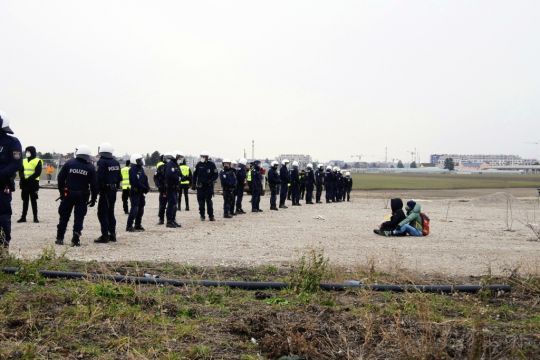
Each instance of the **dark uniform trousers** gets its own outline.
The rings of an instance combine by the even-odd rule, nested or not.
[[[277,207],[276,200],[277,200],[277,196],[280,195],[280,184],[274,184],[270,186],[271,193],[270,198],[270,206],[273,208]]]
[[[236,198],[236,210],[241,209],[242,209],[242,203],[244,191],[244,186],[242,183],[241,185],[237,185],[235,192]]]
[[[175,221],[176,217],[177,207],[179,203],[178,196],[178,189],[176,188],[171,188],[173,189],[168,189],[166,194],[167,208],[166,215],[167,213],[167,220],[168,222]]]
[[[37,186],[26,186],[21,188],[21,197],[23,204],[22,217],[25,218],[28,212],[29,202],[31,203],[32,210],[34,218],[38,216],[38,211],[37,204],[39,184],[38,182]]]
[[[128,217],[127,224],[128,227],[132,227],[135,221],[135,226],[141,226],[142,218],[144,214],[145,201],[145,197],[144,193],[132,190],[130,195],[131,209]]]
[[[316,202],[320,202],[322,193],[323,187],[322,185],[316,185]]]
[[[179,188],[178,195],[178,208],[176,209],[180,210],[181,209],[182,195],[184,195],[185,199],[185,209],[188,210],[189,208],[189,201],[188,192],[190,187],[189,184],[181,184]]]
[[[124,213],[128,214],[129,212],[129,206],[128,202],[130,197],[130,189],[123,189],[122,192],[122,200]]]
[[[223,196],[224,202],[223,207],[224,211],[224,215],[227,215],[232,214],[234,207],[234,201],[235,195],[234,197],[235,188],[224,188],[223,191]]]
[[[280,206],[285,205],[285,202],[287,198],[288,189],[288,185],[289,184],[281,182],[280,197]]]
[[[57,227],[58,232],[57,237],[61,239],[64,237],[67,227],[72,211],[74,212],[74,222],[73,231],[79,234],[82,234],[84,219],[87,213],[88,202],[89,198],[89,193],[77,192],[70,192],[61,202],[58,211],[60,216],[59,223]]]
[[[313,185],[306,184],[306,202],[308,203],[312,202],[313,198]]]
[[[299,204],[300,200],[300,184],[295,184],[294,182],[291,186],[291,199],[293,204]]]
[[[11,192],[7,186],[3,189],[0,188],[0,231],[4,232],[0,236],[0,246],[2,246],[2,243],[9,244],[11,237],[11,223],[12,207],[11,209],[12,196]]]
[[[159,206],[158,215],[159,219],[163,221],[165,217],[165,212],[167,208],[168,201],[168,197],[167,192],[163,191],[159,191]]]
[[[253,185],[252,194],[252,200],[251,198],[252,206],[252,210],[259,210],[260,208],[260,204],[261,190],[258,188],[254,186]]]
[[[100,193],[97,212],[99,221],[101,226],[101,233],[104,237],[109,234],[116,234],[116,221],[114,211],[116,201],[117,193],[116,189],[108,189],[106,190],[102,190]]]
[[[199,206],[199,212],[201,217],[205,217],[205,207],[206,205],[206,210],[209,216],[212,217],[214,216],[212,199],[213,193],[213,185],[204,185],[201,187],[197,188],[197,198]]]

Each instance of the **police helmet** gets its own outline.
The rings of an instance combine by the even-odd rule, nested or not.
[[[13,134],[13,132],[11,128],[10,127],[10,121],[2,111],[0,111],[0,126],[2,131],[9,134]]]
[[[87,145],[81,144],[76,148],[75,153],[76,158],[78,158],[88,161],[92,160],[91,159],[91,151],[89,147]]]
[[[324,167],[324,165],[322,164],[318,164],[318,168],[321,169],[325,168]]]
[[[327,165],[326,170],[332,170],[332,167],[329,165]]]
[[[247,159],[243,158],[242,157],[239,161],[240,164],[245,165],[247,164]]]
[[[313,166],[311,163],[307,164],[306,168],[307,167],[309,169],[313,169]]]
[[[274,168],[274,166],[278,166],[280,164],[278,162],[274,160],[274,161],[271,162],[271,164]]]
[[[131,155],[130,160],[131,164],[138,164],[138,160],[141,160],[140,163],[144,164],[143,157],[141,154],[138,154],[136,153]]]
[[[235,160],[232,160],[231,163],[233,166],[238,164],[239,163]]]
[[[227,158],[226,158],[222,160],[222,164],[229,163],[227,164],[231,164],[231,160]]]
[[[175,153],[175,157],[179,157],[182,158],[184,157],[184,153],[182,151],[178,150],[177,150],[173,153]]]
[[[345,174],[346,177],[350,177],[351,175],[351,174],[348,170]]]
[[[103,155],[112,157],[114,150],[111,144],[107,142],[100,144],[98,148],[98,153],[101,155]]]
[[[299,165],[298,161],[293,161],[292,166],[294,167],[298,167]]]
[[[287,165],[290,161],[287,159],[283,159],[282,161],[282,165]]]
[[[338,167],[336,166],[334,166],[333,171],[336,172],[338,171]]]
[[[208,157],[210,156],[208,151],[201,151],[200,156],[203,157]]]

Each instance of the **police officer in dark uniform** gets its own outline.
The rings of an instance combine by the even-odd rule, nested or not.
[[[334,170],[335,182],[335,190],[334,195],[335,193],[334,200],[336,202],[340,202],[342,201],[343,183],[343,178],[339,168],[335,166]]]
[[[304,200],[305,193],[306,189],[306,180],[305,175],[306,177],[306,171],[301,169],[299,177],[300,181],[300,199],[303,200]]]
[[[313,192],[315,180],[313,168],[313,166],[310,162],[306,167],[305,178],[304,177],[306,192],[306,204],[314,204],[312,200],[313,200]]]
[[[350,200],[350,194],[352,190],[353,185],[353,181],[350,172],[346,172],[344,179],[344,191],[343,200],[344,202],[346,197],[346,201],[349,202]]]
[[[271,193],[270,198],[270,210],[274,210],[277,211],[278,209],[276,200],[279,195],[281,182],[280,175],[278,169],[279,164],[276,160],[271,163],[272,167],[268,170],[268,181]]]
[[[26,222],[26,217],[29,206],[29,201],[31,204],[34,223],[39,223],[37,203],[39,187],[39,180],[42,172],[43,162],[37,155],[36,148],[33,146],[28,146],[25,150],[26,159],[23,160],[23,164],[19,172],[21,195],[23,206],[21,218],[16,222],[21,223]]]
[[[321,203],[321,198],[324,182],[324,166],[321,164],[319,164],[317,169],[315,173],[315,177],[316,197],[316,203]]]
[[[167,193],[166,189],[165,176],[166,164],[170,161],[172,157],[172,153],[168,153],[160,156],[160,161],[156,165],[156,170],[154,176],[154,182],[158,190],[158,216],[159,220],[158,225],[164,225],[165,213],[167,206]]]
[[[292,205],[295,206],[301,206],[300,201],[300,180],[299,165],[297,161],[292,162],[292,169],[290,174],[291,184],[291,191]]]
[[[198,199],[200,217],[201,221],[205,221],[205,205],[210,221],[215,221],[212,198],[214,194],[214,183],[217,179],[219,175],[215,163],[209,160],[209,152],[203,151],[200,156],[201,156],[200,160],[197,164],[193,176],[193,182],[192,189],[197,191],[197,201]]]
[[[176,221],[176,216],[178,203],[178,195],[180,183],[181,176],[181,172],[179,166],[179,161],[181,161],[181,155],[179,151],[174,151],[172,157],[165,166],[166,166],[165,173],[165,181],[167,201],[167,222],[166,227],[171,228],[178,228],[182,226]]]
[[[242,201],[244,192],[244,188],[247,174],[246,169],[247,160],[243,158],[239,160],[238,167],[236,171],[236,177],[237,181],[236,190],[236,209],[235,214],[245,214],[242,205]]]
[[[282,164],[280,170],[280,179],[281,183],[279,208],[286,208],[288,207],[284,204],[287,198],[288,188],[290,180],[290,176],[289,171],[287,167],[289,160],[285,159],[283,161],[282,159]]]
[[[99,146],[98,152],[100,157],[97,163],[97,180],[99,192],[98,210],[97,213],[101,228],[101,236],[93,242],[99,243],[116,242],[116,220],[114,212],[118,189],[122,180],[121,173],[121,168],[119,163],[113,156],[113,147],[108,143],[104,143]]]
[[[334,182],[335,178],[330,165],[329,164],[326,168],[325,177],[325,187],[326,203],[329,203],[334,201]]]
[[[142,226],[142,218],[144,214],[145,200],[145,196],[149,191],[150,188],[147,177],[144,170],[144,161],[142,155],[138,154],[132,154],[130,162],[131,166],[129,172],[129,177],[131,189],[130,190],[130,197],[131,207],[127,222],[126,231],[131,232],[140,232],[145,230]]]
[[[9,121],[4,114],[0,111],[0,252],[7,251],[11,238],[11,221],[12,209],[11,207],[12,193],[15,190],[14,179],[22,164],[22,146],[17,138],[9,135],[13,133],[9,125]]]
[[[263,186],[263,175],[261,174],[260,161],[256,159],[253,163],[253,166],[251,170],[251,187],[252,197],[251,201],[252,205],[252,212],[264,212],[260,207],[260,198],[262,194]]]
[[[84,219],[87,213],[88,206],[92,207],[95,205],[97,197],[97,180],[95,167],[91,162],[91,152],[88,146],[84,145],[80,145],[76,150],[74,159],[68,160],[61,169],[58,175],[58,189],[60,193],[61,202],[58,211],[60,216],[57,228],[56,245],[63,245],[64,237],[72,211],[74,215],[73,236],[71,242],[73,246],[80,246],[80,238],[83,228]]]
[[[223,194],[224,204],[224,218],[231,218],[233,217],[231,213],[234,201],[234,192],[236,188],[237,181],[234,169],[231,166],[231,160],[225,158],[222,163],[223,167],[219,174]]]

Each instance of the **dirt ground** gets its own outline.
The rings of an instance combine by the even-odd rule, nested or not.
[[[523,274],[540,274],[540,242],[534,240],[533,232],[525,226],[525,222],[540,223],[540,213],[536,189],[414,191],[388,192],[354,192],[351,203],[308,205],[277,211],[269,211],[269,196],[264,196],[261,201],[264,213],[240,215],[232,219],[222,219],[222,198],[218,194],[214,199],[217,221],[213,223],[199,221],[195,195],[190,196],[191,212],[178,212],[177,220],[182,224],[182,229],[169,229],[157,225],[157,193],[149,194],[143,223],[146,229],[144,233],[125,233],[126,216],[117,202],[118,242],[113,244],[94,244],[92,240],[99,236],[99,226],[95,208],[88,210],[80,249],[54,245],[58,217],[57,212],[57,191],[42,189],[39,201],[41,223],[16,224],[22,208],[19,193],[14,195],[13,236],[10,252],[20,257],[31,258],[40,254],[44,248],[53,246],[57,251],[72,259],[106,261],[168,261],[205,266],[229,266],[280,265],[293,262],[309,248],[322,248],[332,264],[349,268],[369,264],[382,271],[398,271],[402,269],[422,273],[437,273],[453,276],[483,275],[487,274],[502,275],[517,270]],[[372,231],[390,211],[387,207],[389,197],[399,195],[405,200],[412,198],[417,199],[431,219],[431,235],[421,238],[405,237],[397,238],[376,236]],[[249,209],[249,197],[244,197],[244,208]]]

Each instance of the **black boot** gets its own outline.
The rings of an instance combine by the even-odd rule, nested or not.
[[[213,221],[211,222],[215,221],[215,217],[213,215],[209,217],[209,221]]]
[[[75,232],[73,232],[73,236],[71,241],[72,245],[72,247],[79,247],[80,245],[80,235],[82,234]]]
[[[103,235],[98,238],[94,240],[94,243],[108,243],[109,241],[109,236],[107,235]]]
[[[109,236],[109,242],[115,242],[117,241],[116,236],[116,234],[115,233],[111,233]]]
[[[168,221],[166,225],[167,228],[174,228],[178,227],[173,223],[175,222],[169,221]]]
[[[138,232],[143,232],[146,230],[141,226],[143,225],[135,225],[134,230]]]
[[[64,245],[64,241],[63,237],[61,237],[57,236],[55,243],[57,245]]]
[[[177,223],[176,220],[173,220],[174,225],[178,228],[181,228],[182,227],[181,224]]]
[[[37,216],[38,215],[34,216],[33,221],[35,223],[39,223],[39,220]]]
[[[17,223],[25,223],[26,221],[26,217],[21,217],[18,221],[17,219]]]
[[[164,219],[161,219],[160,217],[158,224],[159,225],[163,225],[164,223]]]
[[[224,214],[224,218],[228,218],[226,219],[232,218],[232,216],[230,214],[226,213]]]

